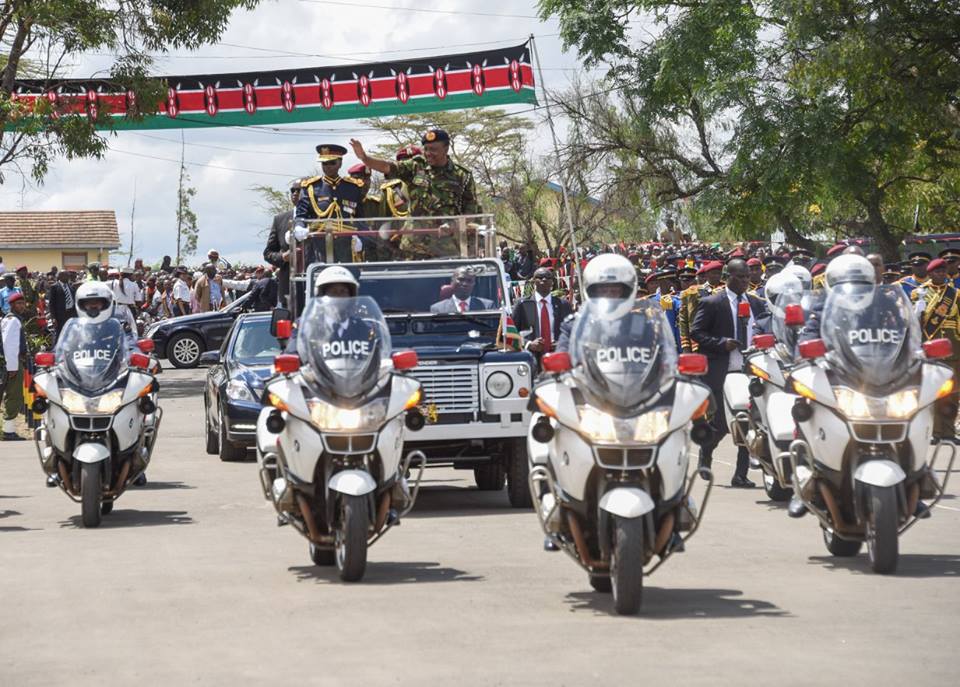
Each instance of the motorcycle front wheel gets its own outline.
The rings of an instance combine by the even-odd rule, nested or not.
[[[867,495],[868,516],[866,526],[868,554],[872,570],[877,573],[888,574],[895,572],[898,560],[898,528],[899,514],[895,487],[884,487],[870,486]]]
[[[81,463],[81,505],[82,523],[85,528],[97,528],[101,522],[101,503],[102,499],[101,482],[101,463]]]
[[[358,581],[364,576],[367,556],[367,538],[369,522],[366,496],[341,495],[341,515],[340,522],[335,534],[335,544],[336,562],[341,580],[348,582]]]
[[[644,539],[642,518],[623,518],[614,516],[613,521],[614,528],[610,562],[610,578],[615,610],[619,615],[632,615],[638,613],[642,600],[643,576],[643,553]]]

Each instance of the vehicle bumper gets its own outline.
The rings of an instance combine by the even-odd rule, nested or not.
[[[232,442],[253,447],[256,442],[256,429],[257,421],[261,408],[260,404],[253,404],[246,402],[228,401],[224,406],[223,421],[226,425],[225,432],[228,439]]]

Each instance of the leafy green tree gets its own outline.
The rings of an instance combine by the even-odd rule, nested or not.
[[[43,99],[32,108],[13,97],[15,80],[19,78],[38,78],[54,83],[64,76],[64,65],[85,51],[108,52],[117,56],[108,76],[121,90],[134,90],[139,103],[158,103],[165,86],[147,79],[152,62],[150,54],[176,48],[192,49],[217,40],[225,29],[231,12],[236,8],[252,9],[260,0],[199,0],[188,2],[169,0],[147,0],[112,2],[92,0],[4,0],[0,5],[0,135],[0,184],[6,171],[12,168],[40,183],[54,158],[102,157],[107,147],[106,139],[95,131],[97,126],[109,126],[109,117],[104,107],[94,121],[85,117],[58,117],[59,110]]]
[[[814,233],[872,236],[887,256],[896,254],[901,237],[912,228],[914,206],[927,202],[928,225],[956,216],[956,176],[960,160],[958,109],[960,86],[960,14],[955,4],[918,0],[845,0],[836,2],[699,0],[540,0],[542,16],[557,16],[566,46],[576,46],[587,66],[607,66],[606,95],[578,101],[557,99],[568,115],[589,123],[597,137],[584,159],[622,155],[636,158],[636,167],[622,167],[623,175],[647,187],[661,204],[689,198],[723,229],[745,238],[763,236],[779,225],[793,244]]]

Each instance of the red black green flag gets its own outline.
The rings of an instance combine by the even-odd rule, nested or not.
[[[128,112],[141,110],[132,91],[126,91],[107,80],[16,80],[12,97],[24,106],[21,111],[28,116],[40,100],[46,100],[52,116],[85,116],[95,119],[107,112],[115,129],[159,129],[277,124],[389,116],[445,110],[523,103],[537,103],[529,42],[510,48],[386,62],[256,72],[154,77],[165,86],[166,96],[154,113],[138,121],[128,116]],[[112,125],[98,122],[101,129]]]

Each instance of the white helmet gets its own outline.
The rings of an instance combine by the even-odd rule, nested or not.
[[[103,323],[113,315],[113,292],[105,283],[96,281],[89,281],[81,284],[77,291],[75,299],[78,319],[84,322],[97,323]]]
[[[876,273],[873,265],[864,256],[855,254],[843,254],[830,262],[826,269],[825,276],[825,282],[828,290],[839,284],[850,283],[861,283],[876,285]]]
[[[588,298],[595,297],[593,293],[595,287],[608,284],[620,284],[626,289],[626,294],[622,297],[632,301],[636,297],[637,281],[637,275],[634,267],[626,257],[615,254],[602,254],[590,260],[584,269],[583,276],[585,291]]]
[[[803,287],[803,290],[808,291],[812,288],[813,280],[812,274],[807,268],[795,263],[791,263],[785,267],[782,273],[792,274],[799,279]]]
[[[764,287],[764,294],[771,310],[775,310],[778,297],[783,293],[790,291],[800,294],[804,289],[802,282],[793,271],[787,271],[785,270],[770,277],[767,281]]]
[[[314,293],[318,296],[322,296],[324,288],[332,284],[344,284],[348,285],[351,291],[351,295],[355,297],[357,295],[359,284],[351,271],[344,267],[338,265],[334,265],[326,268],[320,272],[315,281],[314,286]]]

